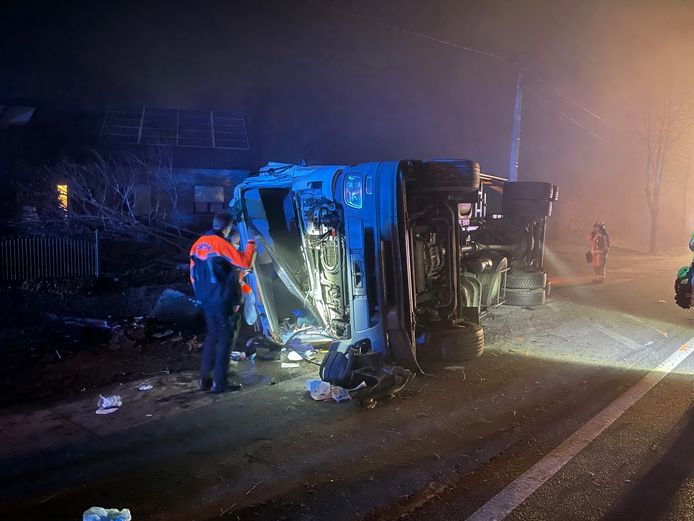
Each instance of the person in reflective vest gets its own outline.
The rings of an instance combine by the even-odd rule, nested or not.
[[[604,223],[600,222],[595,222],[590,237],[592,260],[592,265],[595,275],[594,282],[604,282],[605,278],[605,273],[607,254],[610,247],[610,239]]]
[[[201,303],[206,323],[206,334],[202,352],[199,388],[217,393],[240,388],[227,382],[230,352],[236,340],[239,322],[239,310],[243,300],[243,293],[251,290],[240,280],[250,268],[255,250],[255,241],[249,241],[242,253],[227,240],[234,230],[233,222],[228,212],[220,212],[214,215],[212,229],[203,234],[192,246],[190,252],[190,277],[197,300]]]

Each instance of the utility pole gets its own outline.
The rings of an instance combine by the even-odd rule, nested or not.
[[[520,70],[518,73],[516,86],[512,135],[509,159],[508,180],[513,182],[518,180],[519,155],[521,130],[522,96],[522,90],[523,70]]]

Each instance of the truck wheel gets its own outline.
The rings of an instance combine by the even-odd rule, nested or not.
[[[550,183],[544,182],[506,182],[503,187],[504,199],[539,200],[555,200],[555,186]]]
[[[547,276],[545,272],[537,270],[531,271],[522,271],[512,270],[507,273],[506,284],[507,288],[516,289],[531,289],[544,288],[547,280]]]
[[[425,189],[437,186],[444,188],[449,187],[455,190],[467,192],[474,192],[480,189],[480,168],[479,163],[473,161],[461,159],[442,159],[437,160],[418,162],[414,162],[414,170],[419,174],[416,179],[408,183],[410,187]]]
[[[505,293],[506,301],[506,305],[515,306],[539,306],[544,304],[545,300],[545,288],[527,289],[516,289],[508,288]]]
[[[480,356],[483,354],[485,342],[484,337],[484,331],[481,326],[470,322],[464,322],[453,328],[441,331],[436,335],[440,345],[441,359],[445,362],[461,362],[471,360]]]
[[[548,200],[536,200],[510,199],[504,198],[502,206],[504,216],[511,216],[533,218],[540,218],[550,216],[552,209],[552,202]]]

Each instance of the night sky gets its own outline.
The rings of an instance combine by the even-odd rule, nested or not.
[[[251,129],[251,146],[260,159],[338,163],[380,159],[458,156],[479,160],[485,171],[506,175],[516,76],[519,69],[526,69],[520,178],[549,180],[561,185],[564,199],[606,219],[631,216],[612,228],[625,228],[643,213],[641,149],[633,133],[643,101],[671,92],[679,93],[694,85],[694,3],[682,1],[599,0],[459,1],[247,1],[89,2],[75,3],[5,2],[0,13],[1,100],[98,110],[116,104],[246,111]],[[673,159],[670,189],[676,191],[685,152]],[[622,206],[614,205],[616,191]]]

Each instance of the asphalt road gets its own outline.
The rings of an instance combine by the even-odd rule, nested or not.
[[[551,520],[560,519],[694,519],[694,358],[683,345],[694,337],[694,315],[673,305],[672,285],[675,271],[688,257],[644,257],[621,251],[612,252],[606,284],[592,284],[578,249],[547,255],[555,289],[548,304],[538,309],[498,308],[485,319],[488,348],[483,357],[465,366],[451,366],[430,377],[419,377],[395,399],[361,410],[355,404],[315,403],[305,396],[304,380],[312,375],[307,368],[294,378],[200,403],[145,422],[115,423],[101,432],[90,424],[90,432],[52,442],[48,428],[41,442],[1,440],[13,449],[0,454],[0,519],[77,519],[88,506],[130,507],[134,520],[288,519],[300,521],[465,519],[478,512],[476,519]],[[171,395],[167,404],[181,403],[196,395],[187,388]],[[678,364],[654,373],[653,369],[675,356]]]

